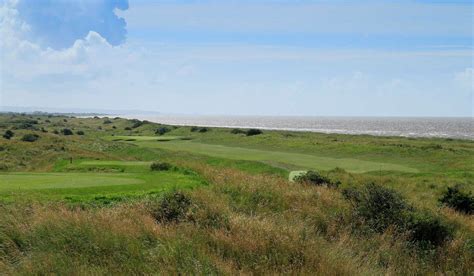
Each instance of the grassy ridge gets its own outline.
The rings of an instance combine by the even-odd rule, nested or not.
[[[378,171],[382,170],[387,171],[418,172],[418,170],[402,165],[378,162],[365,161],[347,158],[336,158],[296,153],[262,150],[199,143],[191,141],[182,141],[178,142],[172,141],[165,143],[147,140],[137,140],[137,145],[149,148],[158,148],[178,151],[182,151],[230,159],[257,161],[276,164],[280,163],[281,166],[292,167],[299,169],[306,168],[312,168],[322,170],[329,170],[338,167],[345,169],[348,171],[359,173],[371,171]]]

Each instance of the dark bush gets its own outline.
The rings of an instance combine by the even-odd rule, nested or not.
[[[328,178],[315,171],[310,171],[298,176],[294,179],[296,183],[297,182],[302,183],[307,183],[317,185],[322,185],[333,186],[332,181]]]
[[[190,131],[193,132],[197,132],[199,129],[199,127],[194,126],[192,127],[191,127]]]
[[[171,164],[164,162],[154,162],[150,165],[150,169],[153,171],[166,171],[171,169],[172,168]]]
[[[373,183],[370,183],[359,189],[351,188],[343,190],[343,195],[353,203],[355,214],[364,220],[365,223],[374,231],[379,233],[385,231],[389,226],[393,225],[399,227],[403,227],[405,224],[407,214],[412,209],[401,196],[400,194],[393,190]]]
[[[22,120],[16,121],[15,122],[16,124],[14,128],[19,129],[26,129],[35,130],[37,129],[35,125],[39,123],[38,122],[37,120],[23,119]]]
[[[128,130],[129,131],[133,129],[130,127],[125,127],[124,130]]]
[[[246,134],[246,131],[240,129],[234,128],[236,129],[232,129],[231,132],[233,134]]]
[[[191,199],[184,194],[180,192],[175,192],[170,194],[165,195],[161,200],[157,208],[152,208],[151,212],[157,222],[162,222],[166,223],[183,221],[187,217],[191,204]]]
[[[168,132],[170,132],[170,129],[166,127],[162,127],[158,128],[155,132],[155,134],[159,135],[163,135],[167,133]]]
[[[113,122],[111,120],[107,119],[102,123],[105,124],[112,124]]]
[[[84,131],[80,130],[75,133],[78,135],[84,135],[85,134]]]
[[[259,135],[263,133],[261,130],[257,129],[249,129],[248,131],[247,129],[246,135],[248,136],[252,136]]]
[[[136,119],[131,120],[132,124],[133,123],[131,127],[132,129],[137,128],[143,125],[145,123],[141,121]]]
[[[416,212],[418,213],[413,213],[409,216],[406,224],[406,228],[409,234],[410,240],[424,247],[429,246],[440,246],[446,241],[452,238],[454,229],[444,222],[442,220],[440,217],[434,216],[427,212]]]
[[[116,126],[112,126],[112,129],[116,129]]]
[[[51,121],[47,119],[44,121],[47,123],[51,123]]]
[[[204,133],[209,131],[209,129],[204,127],[202,128],[200,128],[199,131],[200,133]]]
[[[58,130],[54,130],[53,133],[55,134],[59,134],[59,131]]]
[[[68,122],[68,120],[67,119],[63,119],[64,122]]]
[[[21,140],[27,142],[34,142],[38,140],[39,138],[40,137],[36,134],[25,134],[22,138]]]
[[[65,128],[61,130],[61,133],[64,135],[73,135],[73,133],[71,129]]]
[[[3,138],[8,139],[8,140],[12,138],[14,136],[14,132],[10,130],[6,130],[4,134],[3,133]]]
[[[447,206],[456,210],[457,211],[462,212],[468,214],[474,214],[474,198],[471,193],[461,191],[459,186],[455,186],[453,187],[448,187],[447,191],[445,191],[439,201]]]

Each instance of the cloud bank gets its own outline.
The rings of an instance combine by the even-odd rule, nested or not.
[[[128,0],[46,0],[42,1],[34,0],[22,0],[17,3],[16,8],[18,12],[19,18],[29,26],[26,39],[34,42],[44,47],[50,47],[54,49],[60,49],[67,48],[73,45],[76,40],[84,38],[92,31],[98,33],[110,44],[115,46],[121,44],[125,41],[127,32],[125,20],[117,15],[115,10],[128,10]]]

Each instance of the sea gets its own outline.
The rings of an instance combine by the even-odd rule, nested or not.
[[[144,116],[134,115],[123,115],[120,117],[132,118],[165,124],[188,126],[200,126],[234,128],[255,128],[273,130],[306,131],[311,132],[349,134],[362,134],[378,136],[426,137],[452,138],[474,140],[474,119],[471,117],[411,117],[321,117],[299,116],[214,116],[192,115],[148,115]]]

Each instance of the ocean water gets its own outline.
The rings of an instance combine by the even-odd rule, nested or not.
[[[474,140],[474,121],[473,117],[461,118],[424,118],[418,117],[414,118],[404,117],[313,117],[291,116],[202,116],[180,115],[160,115],[158,116],[122,116],[124,117],[140,119],[164,124],[194,126],[224,127],[233,128],[253,128],[283,130],[319,132],[326,133],[359,134],[364,134],[382,136],[428,137],[456,138]]]

